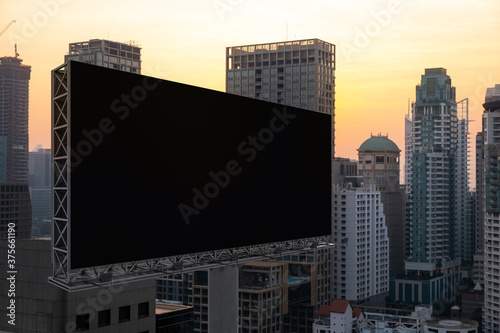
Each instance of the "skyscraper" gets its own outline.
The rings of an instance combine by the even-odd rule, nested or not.
[[[389,241],[387,233],[387,229],[380,192],[376,190],[375,185],[366,185],[360,188],[349,187],[345,188],[336,187],[333,192],[333,212],[332,233],[333,241],[338,244],[333,251],[333,298],[367,302],[379,305],[376,300],[370,299],[375,296],[382,296],[382,305],[389,289]]]
[[[362,143],[358,150],[358,167],[359,173],[363,178],[364,183],[375,185],[380,194],[383,207],[389,240],[389,271],[390,275],[398,274],[404,271],[404,244],[405,240],[404,225],[404,192],[400,187],[400,150],[396,144],[386,136],[379,134],[368,139]]]
[[[52,212],[51,181],[51,149],[44,149],[39,145],[30,152],[29,153],[29,188],[31,196],[32,206],[32,212],[33,220],[40,222],[44,220],[50,220]]]
[[[302,108],[332,114],[332,143],[334,136],[335,95],[335,45],[316,39],[301,40],[230,47],[226,47],[226,92],[249,97]]]
[[[28,184],[28,149],[29,139],[28,128],[29,84],[31,67],[22,64],[22,59],[15,57],[1,57],[0,60],[0,182],[21,183]]]
[[[484,245],[485,283],[484,324],[484,332],[500,332],[500,298],[499,294],[500,284],[500,184],[498,180],[500,175],[499,169],[500,167],[500,84],[496,84],[495,87],[487,89],[484,106],[483,121],[484,157],[484,236],[485,241]]]
[[[69,54],[65,55],[65,62],[70,60],[93,64],[98,66],[110,68],[128,72],[140,74],[141,72],[141,48],[131,41],[129,44],[116,42],[107,40],[96,39],[92,39],[88,41],[71,43],[69,45]]]
[[[29,83],[31,67],[22,64],[22,59],[15,57],[0,57],[0,180],[1,214],[0,218],[1,230],[0,238],[5,239],[12,236],[10,225],[15,224],[15,238],[29,238],[31,234],[31,204],[28,189],[28,154],[29,140],[28,127]]]
[[[459,279],[460,259],[457,255],[457,190],[459,189],[457,177],[457,150],[459,149],[457,131],[458,122],[455,89],[451,84],[451,79],[444,68],[428,68],[416,88],[416,101],[412,106],[411,139],[412,144],[409,159],[411,174],[407,204],[406,233],[407,256],[405,266],[407,274],[417,276],[413,281],[409,280],[391,279],[391,300],[417,301],[428,305],[440,298],[452,299],[454,295],[454,288]]]
[[[301,40],[226,47],[226,92],[248,97],[307,109],[332,115],[332,159],[334,155],[335,76],[335,45],[326,42],[318,39]],[[315,268],[310,270],[310,279],[318,282],[317,289],[312,289],[308,301],[290,305],[289,312],[284,318],[283,331],[288,332],[310,331],[317,310],[320,304],[328,304],[331,298],[330,263],[330,251],[323,249],[316,254],[310,254],[290,257],[291,261],[312,260],[305,264]]]

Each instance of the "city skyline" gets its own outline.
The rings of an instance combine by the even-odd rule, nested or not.
[[[359,1],[351,4],[321,1],[308,2],[308,7],[298,2],[275,1],[271,3],[216,0],[185,3],[170,1],[165,4],[151,1],[138,8],[126,2],[88,3],[84,5],[68,1],[48,0],[39,2],[21,1],[4,1],[0,13],[0,30],[12,20],[17,20],[0,38],[0,55],[14,56],[14,42],[24,63],[33,67],[30,89],[30,150],[38,144],[50,148],[50,71],[64,61],[62,54],[67,54],[68,43],[100,38],[121,42],[136,41],[143,50],[143,74],[221,91],[225,90],[225,48],[229,46],[310,38],[318,38],[336,45],[336,156],[356,158],[356,149],[370,132],[388,134],[400,148],[404,146],[404,134],[403,121],[408,109],[408,101],[414,100],[416,82],[423,68],[445,67],[453,78],[458,91],[457,99],[470,98],[471,134],[479,131],[484,93],[500,76],[495,56],[500,48],[495,38],[500,3],[486,0],[466,5],[448,2]]]

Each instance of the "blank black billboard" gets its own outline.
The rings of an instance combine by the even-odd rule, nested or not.
[[[290,107],[135,74],[118,71],[76,62],[70,62],[70,111],[69,126],[71,153],[70,162],[70,256],[72,269],[280,241],[327,235],[331,233],[331,115]]]

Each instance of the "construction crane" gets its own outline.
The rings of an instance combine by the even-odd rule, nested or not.
[[[4,28],[4,29],[0,31],[0,36],[14,23],[17,21],[13,20]]]

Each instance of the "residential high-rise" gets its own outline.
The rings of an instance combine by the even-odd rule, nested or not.
[[[479,131],[476,136],[476,188],[475,195],[476,193],[475,228],[475,255],[482,255],[484,247],[484,184],[483,186],[484,178],[484,152],[483,133]]]
[[[65,62],[72,60],[96,65],[128,72],[140,74],[141,72],[141,48],[135,43],[131,41],[129,44],[99,39],[92,39],[88,41],[71,43],[69,45],[69,53],[65,57]]]
[[[226,52],[226,92],[248,97],[307,109],[332,115],[332,159],[334,155],[335,76],[335,45],[316,39],[300,40],[227,47]],[[330,256],[328,250],[322,250],[315,254],[309,254],[301,256],[296,256],[298,262],[302,262],[301,257],[309,261],[303,263],[311,267],[310,278],[319,284],[312,289],[308,301],[289,305],[289,312],[284,318],[284,332],[297,332],[301,331],[310,332],[315,315],[321,304],[327,304],[331,301],[330,276]]]
[[[31,67],[22,64],[22,59],[15,57],[0,57],[0,178],[1,214],[0,219],[1,239],[6,239],[15,235],[16,238],[29,238],[31,234],[32,217],[30,196],[28,190],[28,157],[29,135],[28,131],[29,85]]]
[[[457,142],[455,180],[455,202],[457,242],[457,251],[456,256],[460,258],[465,263],[472,263],[474,252],[474,225],[469,207],[474,202],[467,197],[470,195],[469,190],[469,136],[468,101],[467,98],[457,102],[457,114],[458,118],[457,125]]]
[[[52,219],[52,197],[51,193],[52,189],[51,184],[51,149],[44,149],[39,145],[29,153],[29,188],[31,196],[32,208],[32,215],[34,223]]]
[[[465,181],[457,179],[458,122],[455,89],[451,84],[451,79],[444,68],[428,68],[416,88],[416,101],[412,106],[411,133],[411,144],[409,160],[411,173],[407,203],[406,229],[407,239],[407,257],[405,263],[405,268],[408,275],[404,279],[391,278],[391,300],[396,301],[416,301],[426,304],[433,304],[438,298],[453,299],[455,292],[455,286],[459,279],[460,259],[457,255],[457,206],[457,192],[460,188],[459,183]]]
[[[363,183],[375,185],[376,189],[380,192],[389,240],[389,271],[390,275],[401,274],[404,270],[405,231],[404,210],[404,192],[400,186],[400,150],[396,144],[386,136],[378,134],[364,141],[358,149],[358,164],[359,175],[363,177]]]
[[[375,189],[375,185],[366,185],[360,188],[354,188],[350,185],[346,188],[337,187],[333,189],[332,207],[333,213],[332,232],[333,242],[338,244],[333,250],[333,271],[332,275],[333,289],[333,298],[354,301],[361,301],[374,304],[378,301],[370,298],[382,297],[382,305],[389,290],[389,241],[384,213],[380,192]]]
[[[226,49],[226,92],[277,103],[332,114],[332,143],[334,136],[335,94],[335,45],[316,39],[301,40],[228,47]]]
[[[29,96],[29,84],[31,67],[22,64],[22,59],[15,57],[1,57],[0,60],[0,183],[28,183],[28,153],[29,135],[28,130]]]
[[[500,331],[500,297],[499,293],[500,285],[500,182],[498,181],[500,174],[500,84],[496,84],[495,87],[487,89],[484,106],[483,121],[484,157],[484,178],[483,182],[484,188],[484,257],[485,273],[484,278],[485,282],[484,325],[484,331],[488,333]]]

